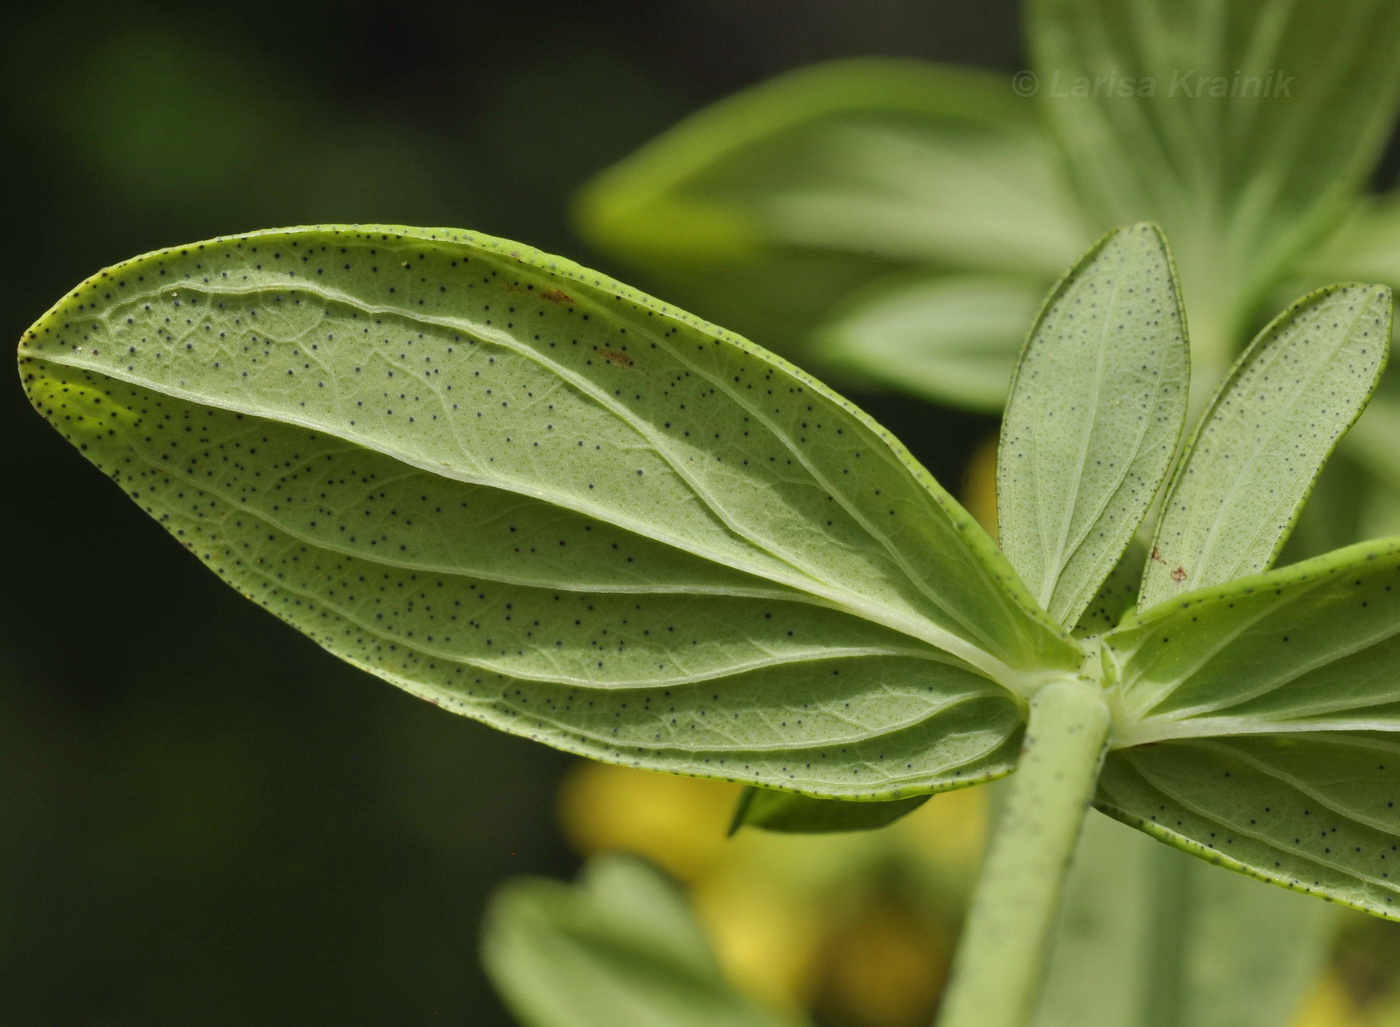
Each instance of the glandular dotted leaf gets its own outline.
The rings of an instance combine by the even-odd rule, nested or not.
[[[515,732],[606,760],[833,794],[896,796],[971,782],[1009,770],[1021,720],[1017,693],[1045,668],[1077,663],[1075,650],[1032,604],[990,540],[887,433],[830,391],[754,346],[566,261],[468,233],[397,228],[303,228],[234,237],[140,257],[87,281],[27,332],[20,351],[26,387],[39,410],[186,546],[233,585],[340,656],[430,700]]]
[[[1306,562],[1260,574],[1168,601],[1132,617],[1104,638],[1103,652],[1119,682],[1119,719],[1095,802],[1107,812],[1195,853],[1267,880],[1328,897],[1379,915],[1400,919],[1400,824],[1400,575],[1400,538],[1356,545]]]
[[[1334,285],[1301,298],[1262,331],[1221,386],[1201,420],[1166,495],[1153,545],[1154,559],[1145,566],[1139,604],[1144,610],[1171,597],[1262,571],[1272,563],[1287,538],[1327,457],[1366,405],[1385,366],[1391,330],[1391,295],[1384,286]]]
[[[1298,734],[1200,739],[1112,752],[1105,764],[1096,804],[1110,814],[1207,859],[1270,882],[1325,897],[1388,919],[1400,919],[1400,824],[1395,804],[1400,798],[1400,743],[1388,732]]]
[[[1034,595],[1057,622],[1075,625],[1125,550],[1167,472],[1185,418],[1188,384],[1188,351],[1176,278],[1164,239],[1154,225],[1144,224],[1112,232],[1096,243],[1052,291],[1030,335],[1016,373],[1002,429],[998,460],[998,514],[1002,547]]]

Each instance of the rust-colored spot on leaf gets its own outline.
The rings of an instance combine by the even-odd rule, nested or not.
[[[1165,561],[1160,552],[1158,547],[1154,546],[1151,551],[1151,559],[1156,562],[1165,563]]]
[[[540,297],[548,301],[561,304],[567,303],[571,304],[574,302],[572,297],[561,289],[548,289],[540,292]]]
[[[631,368],[636,366],[635,361],[630,355],[620,350],[608,349],[601,349],[597,351],[601,357],[611,363],[617,366],[627,368]]]
[[[1179,566],[1170,572],[1171,579],[1178,584],[1184,581],[1187,577],[1187,573],[1183,566]]]

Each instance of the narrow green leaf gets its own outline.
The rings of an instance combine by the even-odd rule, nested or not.
[[[921,273],[918,277],[881,282],[858,295],[816,329],[811,341],[811,355],[832,365],[936,402],[1001,412],[1027,325],[1035,319],[1044,295],[1043,283],[996,276],[936,275]]]
[[[1391,332],[1391,291],[1383,286],[1339,285],[1318,291],[1296,302],[1261,332],[1217,392],[1194,435],[1170,486],[1143,577],[1139,606],[1144,610],[1179,594],[1253,574],[1271,565],[1291,530],[1324,462],[1371,397],[1386,360]]]
[[[1388,388],[1384,377],[1380,388],[1358,421],[1353,432],[1348,435],[1347,454],[1361,463],[1390,491],[1400,492],[1400,451],[1394,443],[1400,428],[1400,399],[1396,395],[1396,385],[1400,385],[1400,376],[1391,375]]]
[[[1305,893],[1316,894],[1388,919],[1400,919],[1400,881],[1394,865],[1400,857],[1400,824],[1395,805],[1400,799],[1400,742],[1392,732],[1304,733],[1202,738],[1123,750],[1110,754],[1102,773],[1096,805],[1109,814],[1211,862]]]
[[[580,193],[576,207],[580,229],[593,244],[620,257],[688,304],[756,336],[785,343],[797,338],[843,293],[894,270],[917,264],[1057,274],[1087,241],[1029,102],[1015,96],[1003,78],[984,72],[897,60],[860,59],[829,63],[793,72],[701,111],[597,178]]]
[[[1214,862],[1294,888],[1323,895],[1378,915],[1400,919],[1400,879],[1391,865],[1400,855],[1400,628],[1400,538],[1356,545],[1326,556],[1175,599],[1135,616],[1104,638],[1104,656],[1119,684],[1119,717],[1095,803],[1107,812]]]
[[[1335,907],[1230,874],[1102,816],[1090,816],[1077,849],[1050,958],[1048,978],[1033,1027],[1273,1027],[1293,1021],[1304,993],[1325,962],[1337,913]]]
[[[36,407],[176,537],[231,584],[341,657],[447,708],[571,751],[629,765],[788,787],[816,794],[900,797],[1000,775],[1012,768],[1025,693],[1051,668],[1077,665],[1077,651],[1035,607],[991,541],[890,435],[834,393],[757,347],[575,265],[513,244],[457,231],[366,227],[291,229],[233,237],[147,255],[101,273],[76,289],[27,333],[20,349],[24,382]]]
[[[731,834],[746,825],[777,832],[796,833],[826,833],[871,830],[887,826],[919,808],[930,797],[924,794],[893,801],[853,801],[818,798],[767,789],[749,787],[745,790],[738,803],[730,830]]]
[[[1129,744],[1208,736],[1299,731],[1400,730],[1400,550],[1400,537],[1362,543],[1301,563],[1187,595],[1129,617],[1123,626],[1103,637],[1106,656],[1112,661],[1121,699],[1118,743]]]
[[[726,983],[680,892],[673,883],[639,860],[609,855],[592,860],[573,887],[548,879],[516,878],[494,895],[483,926],[482,948],[485,968],[514,1014],[528,1027],[654,1027],[659,1024],[692,1027],[774,1027],[795,1022],[757,1007]]]
[[[1162,223],[1180,263],[1193,333],[1212,355],[1203,368],[1233,351],[1236,335],[1282,266],[1343,216],[1381,151],[1396,116],[1400,68],[1400,7],[1387,0],[1364,0],[1340,5],[1330,0],[1225,0],[1205,7],[1166,0],[1037,0],[1030,7],[1030,32],[1045,114],[1069,155],[1081,196],[1101,227],[1149,218]]]
[[[1167,246],[1155,226],[1140,225],[1110,233],[1098,242],[1052,292],[1030,336],[1016,374],[1003,424],[998,461],[998,512],[1002,547],[1033,595],[1058,623],[1075,625],[1123,553],[1166,473],[1184,421],[1189,383],[1188,352],[1178,290]]]

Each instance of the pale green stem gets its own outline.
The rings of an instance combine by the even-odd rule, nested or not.
[[[1018,769],[1009,781],[1009,792],[994,831],[954,963],[937,1027],[1023,1027],[1030,1019],[1045,966],[1049,941],[1070,861],[1094,790],[1111,721],[1101,686],[1075,677],[1048,683],[1031,700],[1028,726]]]

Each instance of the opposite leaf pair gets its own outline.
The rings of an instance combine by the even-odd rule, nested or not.
[[[1107,236],[1054,291],[1022,357],[1003,428],[998,483],[1003,548],[1044,607],[1085,641],[1086,674],[1105,685],[1113,721],[1095,803],[1104,811],[1210,859],[1383,914],[1396,902],[1386,869],[1400,821],[1378,813],[1398,789],[1383,752],[1395,744],[1376,732],[1400,726],[1384,712],[1396,696],[1389,640],[1400,625],[1400,604],[1390,599],[1400,566],[1395,543],[1368,543],[1266,576],[1328,454],[1365,405],[1384,364],[1390,332],[1390,292],[1377,286],[1334,286],[1302,299],[1263,330],[1224,382],[1176,464],[1145,559],[1127,548],[1171,463],[1187,411],[1187,342],[1169,258],[1155,231],[1143,226]],[[1141,566],[1141,586],[1125,590],[1120,579]],[[1113,625],[1136,591],[1138,611]]]
[[[1097,803],[1109,813],[1240,868],[1384,914],[1397,896],[1387,878],[1400,820],[1390,815],[1395,708],[1390,639],[1400,622],[1400,545],[1378,542],[1169,602],[1175,595],[1268,566],[1324,458],[1372,390],[1390,332],[1387,291],[1345,285],[1307,297],[1264,331],[1217,398],[1173,480],[1143,581],[1143,611],[1119,625],[1121,558],[1169,467],[1187,408],[1186,344],[1174,273],[1158,232],[1144,225],[1107,236],[1055,290],[1028,345],[1007,416],[999,488],[1006,556],[888,433],[830,390],[755,346],[562,259],[467,233],[399,228],[300,228],[234,237],[140,257],[87,281],[29,330],[20,348],[25,385],[39,410],[221,577],[338,655],[442,706],[583,755],[656,770],[719,777],[831,798],[900,799],[994,778],[1014,769],[1027,704],[1046,683],[1084,676],[1105,686],[1113,722]]]

